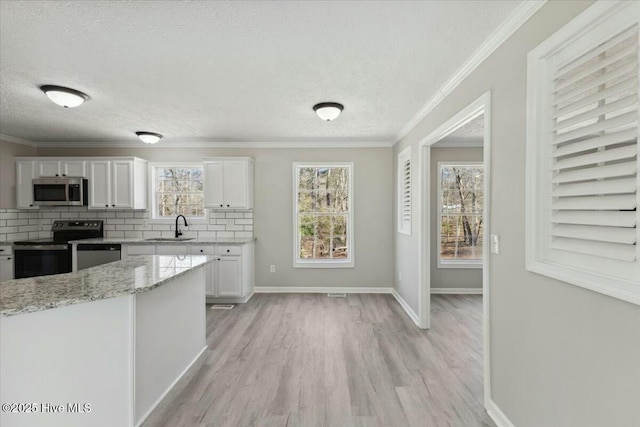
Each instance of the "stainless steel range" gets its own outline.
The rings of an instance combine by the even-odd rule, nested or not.
[[[14,254],[14,270],[16,279],[23,278],[71,272],[72,263],[71,256],[71,246],[68,241],[103,237],[103,220],[85,220],[81,221],[69,220],[59,220],[54,222],[52,228],[53,234],[51,238],[14,242],[13,246]]]

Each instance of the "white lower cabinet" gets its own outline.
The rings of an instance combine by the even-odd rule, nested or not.
[[[253,292],[254,286],[253,261],[254,249],[253,242],[241,245],[220,245],[210,244],[194,245],[172,244],[144,245],[123,245],[122,258],[134,255],[183,255],[187,254],[196,255],[207,255],[216,257],[214,261],[206,265],[206,294],[209,302],[245,302]]]
[[[220,256],[218,261],[216,261],[217,267],[217,276],[215,297],[242,297],[242,272],[241,268],[242,264],[242,260],[240,256]]]

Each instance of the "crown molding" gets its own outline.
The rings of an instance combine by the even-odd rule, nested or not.
[[[11,136],[10,135],[0,134],[0,141],[8,142],[16,144],[24,145],[33,147],[37,147],[39,145],[35,142],[24,139]]]
[[[455,73],[445,83],[401,130],[392,144],[395,145],[406,136],[423,119],[458,86],[484,61],[534,14],[548,1],[546,0],[528,0],[522,2],[509,16],[496,31],[493,32],[485,41]]]
[[[66,142],[46,142],[42,141],[31,144],[40,148],[137,148],[148,149],[171,148],[225,148],[232,149],[255,148],[314,148],[318,149],[327,148],[388,148],[394,145],[389,141],[346,141],[259,141],[237,142],[211,141],[213,142],[191,141],[186,141],[182,142],[174,141],[161,141],[156,144],[145,144],[139,141],[114,142],[94,142],[88,141]]]

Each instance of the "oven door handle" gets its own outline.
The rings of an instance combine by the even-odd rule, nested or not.
[[[68,249],[68,245],[30,245],[28,246],[13,246],[14,251],[33,250],[66,250]]]

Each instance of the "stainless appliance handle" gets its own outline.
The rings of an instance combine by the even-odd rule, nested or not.
[[[14,246],[13,247],[14,251],[29,250],[67,250],[69,246],[65,245],[24,245],[16,246],[18,245]]]

